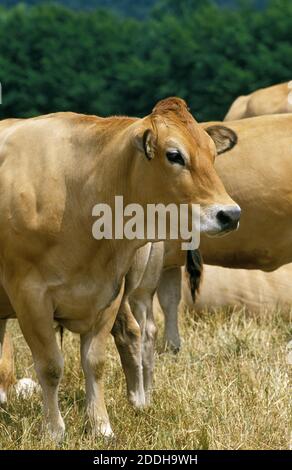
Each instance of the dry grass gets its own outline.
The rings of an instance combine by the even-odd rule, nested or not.
[[[93,440],[84,430],[84,383],[80,367],[78,338],[66,332],[64,344],[65,358],[65,372],[60,391],[60,404],[67,428],[65,440],[60,447],[65,449],[285,449],[288,445],[289,415],[291,418],[291,389],[289,385],[289,367],[286,363],[286,346],[291,336],[291,318],[278,312],[255,315],[244,312],[234,313],[219,311],[214,313],[207,313],[200,318],[186,314],[181,316],[181,330],[184,341],[181,353],[177,356],[157,353],[154,394],[152,407],[142,412],[135,412],[127,402],[125,394],[125,383],[115,348],[111,342],[109,346],[106,376],[106,399],[112,425],[116,435],[116,441]],[[40,396],[36,394],[29,400],[17,400],[13,394],[6,410],[0,410],[0,449],[50,449],[56,447],[42,436],[42,413]],[[30,355],[17,326],[11,322],[16,352],[17,377],[34,376]],[[161,336],[158,340],[158,352],[161,344]]]

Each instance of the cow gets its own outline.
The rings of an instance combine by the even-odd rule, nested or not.
[[[232,121],[246,118],[259,116],[262,115],[273,114],[292,113],[292,81],[283,83],[275,85],[257,90],[248,95],[238,97],[233,103],[230,108],[223,121]]]
[[[244,308],[256,313],[261,313],[271,310],[280,309],[287,312],[291,311],[292,299],[292,290],[291,286],[292,272],[292,264],[291,263],[281,267],[273,272],[265,272],[258,270],[233,269],[216,266],[204,265],[203,275],[199,290],[194,304],[190,291],[187,277],[183,271],[182,275],[183,279],[182,296],[183,303],[191,310],[195,309],[197,313],[227,307],[237,311]]]
[[[215,167],[229,193],[242,209],[242,214],[239,228],[227,237],[213,238],[201,236],[200,251],[182,251],[179,241],[167,240],[156,251],[156,261],[152,261],[151,271],[153,280],[159,278],[157,285],[149,289],[142,284],[137,287],[136,297],[140,298],[139,310],[132,308],[132,314],[137,320],[146,331],[142,331],[143,343],[139,344],[140,339],[137,335],[130,345],[124,344],[124,355],[127,366],[124,370],[128,374],[127,385],[134,391],[143,388],[143,378],[137,373],[132,373],[135,369],[134,365],[140,364],[147,379],[145,393],[150,396],[148,384],[152,383],[151,372],[153,368],[153,345],[149,348],[149,339],[154,330],[152,305],[153,291],[157,290],[158,299],[165,317],[165,327],[164,338],[165,346],[176,352],[180,350],[180,337],[178,327],[178,307],[181,300],[181,266],[186,265],[188,283],[194,299],[198,292],[204,260],[207,264],[239,269],[260,270],[267,272],[275,270],[281,266],[292,262],[291,240],[292,222],[292,194],[290,182],[292,178],[292,114],[256,117],[227,123],[229,127],[237,134],[238,141],[236,146],[216,158]],[[221,123],[204,123],[201,128],[216,126]],[[147,316],[151,319],[149,325],[151,334],[147,334]],[[144,321],[140,321],[141,311],[144,311]],[[143,257],[142,253],[138,251],[135,256]]]
[[[292,262],[292,256],[290,252],[290,239],[292,208],[292,194],[289,188],[289,180],[292,173],[292,114],[262,116],[227,123],[229,127],[238,133],[238,144],[229,152],[216,159],[215,167],[230,194],[242,207],[243,213],[239,230],[226,239],[211,240],[206,237],[201,237],[200,251],[206,264],[239,269],[254,269],[268,272],[273,271],[284,265]],[[158,293],[163,305],[163,310],[166,317],[166,342],[176,350],[180,348],[180,343],[177,325],[177,308],[181,298],[179,287],[170,295],[176,298],[170,307],[167,301],[167,296],[168,285],[178,286],[181,279],[181,266],[185,264],[186,260],[185,254],[180,250],[176,242],[168,242],[167,253]],[[199,282],[195,278],[199,274],[201,261],[194,258],[189,264],[189,268],[193,266],[195,276],[189,277],[190,281]]]
[[[93,215],[97,204],[104,204],[113,211],[116,195],[122,196],[125,205],[134,203],[146,210],[148,204],[187,203],[191,214],[193,203],[201,205],[200,217],[205,232],[219,235],[237,228],[241,209],[228,195],[213,166],[216,153],[221,153],[236,144],[236,133],[225,126],[200,127],[188,110],[186,103],[178,98],[172,97],[160,101],[149,115],[143,118],[116,117],[104,118],[67,112],[14,121],[2,122],[0,126],[0,210],[1,304],[0,321],[16,317],[32,354],[36,371],[42,390],[47,429],[56,441],[62,438],[65,428],[58,404],[58,389],[63,369],[63,358],[56,340],[54,322],[81,336],[81,361],[85,377],[87,410],[92,432],[110,436],[112,432],[104,401],[103,380],[106,341],[112,329],[124,292],[124,278],[130,268],[137,250],[149,242],[147,238],[93,237]]]

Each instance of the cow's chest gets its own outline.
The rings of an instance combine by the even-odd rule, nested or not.
[[[96,320],[98,315],[102,313],[105,309],[111,305],[113,301],[117,296],[120,290],[122,282],[122,276],[119,280],[113,273],[111,276],[105,274],[101,277],[95,278],[83,275],[80,279],[76,278],[65,284],[55,289],[53,293],[54,304],[56,305],[55,318],[58,322],[70,330],[77,333],[82,333],[87,331],[92,327]]]

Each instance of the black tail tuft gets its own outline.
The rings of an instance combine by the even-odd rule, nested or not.
[[[64,331],[64,327],[62,326],[60,326],[60,331],[59,329],[60,335],[60,339],[61,349],[63,352],[63,345]]]
[[[196,250],[188,250],[187,254],[186,267],[186,272],[188,276],[188,280],[192,298],[192,299],[195,304],[196,297],[199,292],[200,282],[201,284],[203,273],[203,259],[200,252],[197,248]]]

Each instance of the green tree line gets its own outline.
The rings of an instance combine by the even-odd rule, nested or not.
[[[60,4],[66,7],[81,10],[90,10],[98,8],[107,8],[125,15],[140,18],[147,16],[151,9],[158,0],[135,0],[137,1],[129,0],[0,0],[0,4],[7,7],[13,7],[19,3],[23,3],[29,5],[38,5],[44,3],[51,3]]]
[[[267,7],[261,11],[244,3],[241,7],[234,9],[221,8],[210,0],[162,0],[155,7],[151,15],[143,20],[119,16],[109,10],[77,11],[58,5],[43,4],[31,7],[20,5],[10,9],[0,8],[0,80],[2,84],[2,104],[0,108],[0,117],[23,117],[63,110],[106,115],[115,114],[146,115],[157,100],[170,95],[177,95],[186,99],[198,120],[222,119],[235,96],[247,93],[262,86],[292,79],[292,2],[288,0],[270,0]]]
[[[88,10],[102,7],[103,8],[107,8],[125,15],[139,18],[143,18],[147,16],[155,6],[159,3],[159,0],[81,0],[0,0],[0,4],[7,7],[11,7],[16,5],[19,3],[23,3],[29,5],[37,5],[43,3],[56,3],[71,8],[84,10]],[[240,0],[214,0],[214,2],[221,6],[236,7]],[[247,0],[253,3],[254,6],[260,8],[266,4],[267,0]],[[190,2],[192,6],[197,5],[200,0],[183,0],[187,8]]]

